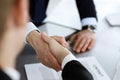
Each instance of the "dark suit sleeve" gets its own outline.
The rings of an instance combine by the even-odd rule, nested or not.
[[[74,60],[72,61],[67,63],[64,68],[62,74],[62,76],[63,80],[94,80],[90,72],[84,67],[82,65],[80,62]]]
[[[0,71],[0,80],[13,80],[1,70]]]
[[[30,4],[29,10],[31,21],[32,22],[37,26],[41,25],[46,16],[46,11],[48,3],[49,0],[29,0],[29,4]]]
[[[76,0],[76,2],[80,16],[81,19],[89,17],[95,17],[97,19],[96,11],[95,6],[93,0]]]

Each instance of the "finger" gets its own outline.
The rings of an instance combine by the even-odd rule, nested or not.
[[[73,48],[74,52],[77,48],[77,47],[82,40],[84,38],[80,37],[76,40],[74,47]]]
[[[59,62],[55,55],[54,55],[50,52],[49,54],[51,55],[47,55],[47,57],[49,61],[48,60],[48,65],[52,66],[50,67],[56,70],[57,71],[61,70],[61,67]]]
[[[50,40],[51,38],[50,37],[46,35],[47,34],[42,32],[41,35],[42,35],[42,39],[47,43],[50,44]]]
[[[56,36],[54,36],[50,37],[54,39],[64,47],[68,46],[67,45],[67,43],[64,37]]]
[[[80,52],[82,48],[85,44],[87,40],[84,38],[83,38],[81,42],[77,44],[79,44],[77,47],[77,48],[76,52],[79,53]]]
[[[78,34],[74,34],[70,39],[70,44],[73,43],[73,42],[75,39],[77,35]]]
[[[58,64],[54,64],[53,70],[54,68],[56,71],[60,71],[61,69],[61,67],[59,63]]]
[[[88,39],[84,46],[83,47],[81,51],[84,52],[87,50],[91,41],[91,39]]]
[[[54,67],[51,67],[57,71],[57,72],[61,70],[61,68],[60,63],[59,65],[55,65]]]
[[[95,44],[95,40],[92,40],[88,48],[88,50],[92,50],[91,49],[94,45]]]

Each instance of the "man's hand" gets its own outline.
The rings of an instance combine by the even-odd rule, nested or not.
[[[70,44],[74,43],[73,48],[72,46],[73,50],[74,51],[78,53],[83,52],[84,52],[88,50],[92,49],[93,45],[94,47],[95,41],[95,33],[92,32],[88,30],[82,30],[84,31],[80,31],[79,33],[73,35],[70,39]]]
[[[51,38],[53,38],[55,40],[64,47],[67,47],[67,43],[64,37],[56,36],[51,36]]]
[[[64,48],[66,47],[61,46],[60,43],[59,43],[45,34],[43,33],[42,32],[42,37],[44,41],[48,44],[49,47],[54,56],[56,57],[60,64],[61,64],[63,60],[69,53],[70,52],[66,49]]]
[[[41,63],[42,63],[47,66],[53,68],[57,71],[61,70],[60,65],[56,58],[51,52],[48,46],[44,41],[41,36],[41,33],[39,33],[36,31],[32,31],[27,37],[27,39],[28,41],[35,50]],[[61,44],[63,44],[63,46],[67,44],[66,43],[63,39],[59,39],[62,37],[55,37],[57,36],[53,37],[54,39],[59,40],[57,41]],[[65,42],[65,44],[63,43],[61,42]]]

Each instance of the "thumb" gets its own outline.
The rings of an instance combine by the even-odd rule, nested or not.
[[[47,35],[46,33],[42,32],[41,35],[42,35],[42,39],[48,44],[50,44],[50,39],[52,39],[48,36]]]

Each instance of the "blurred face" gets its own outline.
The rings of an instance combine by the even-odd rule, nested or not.
[[[28,15],[29,17],[28,12],[28,0],[16,0],[16,2],[12,7],[10,10],[8,15],[7,16],[6,20],[5,24],[6,23],[4,27],[5,27],[5,33],[3,35],[2,39],[0,41],[0,53],[11,53],[16,54],[14,53],[19,53],[21,49],[22,49],[24,45],[25,35],[26,29],[26,25],[28,21]]]

